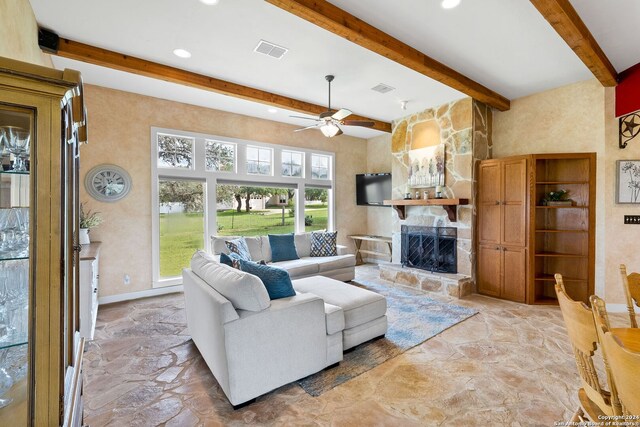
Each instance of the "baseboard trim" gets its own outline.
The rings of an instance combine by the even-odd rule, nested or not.
[[[606,306],[608,312],[613,313],[627,313],[627,305],[625,304],[617,304],[607,303]],[[633,307],[635,308],[635,312],[636,314],[640,314],[640,307]]]
[[[127,301],[150,297],[179,292],[183,292],[183,285],[177,285],[173,286],[170,286],[158,288],[154,288],[142,291],[128,293],[102,297],[99,298],[99,305],[108,304],[119,302]]]

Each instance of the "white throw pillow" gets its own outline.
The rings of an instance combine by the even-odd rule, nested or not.
[[[311,233],[298,233],[300,234],[295,234],[294,239],[297,253],[300,258],[305,257],[309,257],[311,252]]]
[[[231,302],[235,309],[239,309],[256,312],[264,310],[270,306],[270,299],[267,291],[261,280],[256,276],[217,262],[213,257],[203,251],[197,251],[193,256],[191,262],[191,268],[193,272],[214,289]]]

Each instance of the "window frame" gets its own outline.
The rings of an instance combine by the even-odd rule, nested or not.
[[[249,144],[244,147],[246,154],[249,149],[255,149],[258,151],[256,160],[249,160],[247,155],[245,157],[245,166],[247,174],[253,176],[274,176],[274,152],[273,148],[269,147],[265,147],[253,144]],[[260,159],[261,155],[261,151],[268,151],[269,155],[269,171],[267,174],[259,173],[261,172],[253,173],[248,171],[248,166],[249,162],[256,162],[258,166],[258,170],[260,170],[260,164],[266,163]]]
[[[196,143],[194,138],[190,136],[181,135],[169,132],[158,132],[154,140],[156,157],[155,155],[155,166],[160,169],[175,170],[194,170],[196,161],[195,156],[195,149]],[[158,156],[159,152],[158,140],[157,136],[160,135],[179,138],[189,139],[192,141],[191,150],[191,164],[189,167],[169,166],[161,166],[158,164],[159,160]]]
[[[282,177],[289,178],[305,178],[305,153],[302,151],[296,150],[282,149],[281,151],[280,172]],[[291,163],[286,163],[282,157],[285,153],[294,154],[299,154],[301,157],[301,165],[300,163],[301,171],[301,176],[291,175],[284,175],[282,170],[284,165],[288,165],[292,170],[294,165],[295,164]]]
[[[329,217],[327,227],[329,231],[337,229],[335,218],[335,156],[334,152],[233,138],[223,136],[156,127],[151,127],[150,132],[152,165],[151,170],[152,248],[152,288],[157,288],[182,285],[182,276],[169,279],[160,279],[159,274],[159,201],[158,187],[160,179],[178,179],[199,180],[205,182],[205,205],[204,250],[210,253],[210,237],[217,230],[216,199],[217,184],[231,184],[265,186],[284,186],[296,188],[295,232],[300,233],[305,231],[304,218],[305,187],[326,188],[329,192]],[[159,134],[190,138],[194,140],[192,148],[193,156],[192,169],[163,167],[158,165],[158,149],[157,138]],[[223,143],[235,144],[235,172],[206,170],[206,140]],[[247,173],[247,161],[246,150],[249,146],[271,149],[271,174],[265,175]],[[303,153],[303,170],[301,178],[282,175],[282,151],[287,151]],[[329,157],[328,179],[314,179],[311,175],[311,160],[313,154]]]
[[[205,171],[210,172],[223,173],[228,174],[232,173],[236,173],[238,168],[237,153],[237,144],[231,142],[205,138],[204,142],[205,154]],[[217,169],[211,169],[207,168],[207,150],[209,143],[215,144],[219,144],[233,147],[233,155],[230,157],[233,161],[232,170],[229,171]]]
[[[332,166],[333,160],[331,157],[324,154],[316,153],[315,152],[311,154],[311,178],[318,180],[326,181],[330,180],[333,181],[333,173]],[[313,157],[322,157],[327,159],[327,178],[313,178],[313,168],[320,168],[324,169],[324,167],[318,166],[313,166]]]

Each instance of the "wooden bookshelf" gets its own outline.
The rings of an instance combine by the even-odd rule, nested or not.
[[[531,188],[530,201],[530,239],[531,243],[529,281],[529,302],[536,304],[557,304],[554,274],[559,273],[563,275],[567,292],[572,299],[588,303],[588,297],[594,292],[595,258],[595,153],[576,153],[574,154],[545,154],[532,156],[532,182],[536,184]],[[542,200],[546,193],[562,189],[569,191],[568,198],[574,201],[573,206],[542,206]]]

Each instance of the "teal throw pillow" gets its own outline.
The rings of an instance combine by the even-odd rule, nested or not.
[[[251,261],[240,260],[241,270],[259,277],[263,283],[268,293],[271,300],[295,296],[296,294],[294,289],[288,272],[284,269],[272,266],[259,264]]]
[[[296,250],[293,233],[288,234],[281,234],[275,235],[269,234],[268,236],[272,254],[272,262],[276,262],[299,259],[299,257]]]
[[[239,255],[241,259],[248,261],[252,260],[248,247],[243,237],[237,239],[226,241],[225,243],[230,252]]]
[[[311,248],[310,257],[316,257],[337,256],[337,249],[336,245],[337,239],[337,231],[333,232],[311,232]]]
[[[232,252],[228,255],[222,252],[220,255],[220,263],[223,264],[239,269],[240,268],[239,261],[242,258],[237,254]]]

